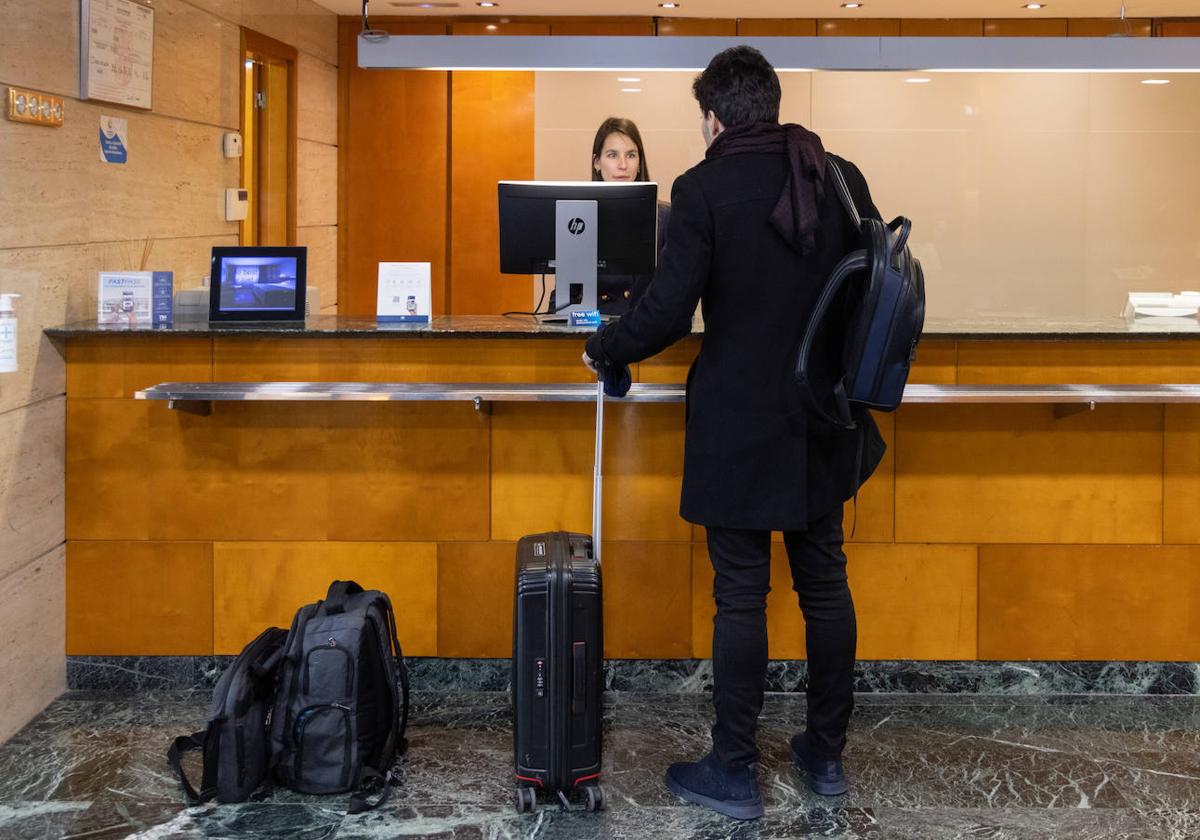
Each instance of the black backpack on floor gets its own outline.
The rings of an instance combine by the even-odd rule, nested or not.
[[[380,591],[365,591],[353,581],[335,581],[324,600],[299,609],[288,632],[271,627],[248,645],[223,675],[216,688],[208,726],[204,731],[175,739],[167,756],[192,805],[216,798],[219,803],[246,800],[272,772],[277,781],[301,793],[352,793],[349,812],[356,813],[380,806],[388,795],[391,765],[404,748],[410,690],[389,598]],[[191,750],[203,751],[203,778],[199,792],[189,782],[181,766],[182,755]],[[378,801],[368,802],[367,796],[378,791]]]
[[[379,591],[365,591],[353,581],[334,581],[325,600],[302,608],[294,618],[283,655],[271,728],[271,746],[276,780],[301,793],[324,794],[355,791],[372,782],[382,782],[386,797],[388,776],[396,755],[404,750],[409,696],[407,675],[396,633],[394,615],[387,595]],[[351,805],[351,814],[367,807],[357,793]]]
[[[899,406],[923,326],[925,307],[924,277],[919,261],[912,256],[907,246],[912,222],[899,216],[888,225],[875,218],[861,218],[837,162],[828,156],[826,173],[860,235],[860,246],[839,262],[824,287],[808,323],[796,362],[795,377],[813,411],[830,423],[848,429],[856,428],[850,404],[892,412]],[[812,353],[819,336],[832,327],[845,330],[839,366],[834,373],[832,411],[826,407],[829,399],[819,397],[810,365]],[[831,311],[831,306],[843,291],[845,305],[837,312]],[[830,319],[840,319],[840,324],[831,324]]]
[[[222,803],[245,801],[257,788],[269,772],[271,758],[268,726],[275,697],[275,677],[288,633],[280,628],[270,627],[248,644],[223,674],[215,687],[208,724],[204,730],[175,739],[168,752],[169,764],[180,780],[190,803],[196,805],[213,798]],[[199,792],[188,780],[181,765],[183,754],[195,750],[202,751],[203,773]]]

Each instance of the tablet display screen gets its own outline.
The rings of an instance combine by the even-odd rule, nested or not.
[[[218,247],[213,249],[210,306],[210,320],[233,321],[281,320],[303,320],[305,311],[306,253],[303,247]]]

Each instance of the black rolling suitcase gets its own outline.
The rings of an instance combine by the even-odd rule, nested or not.
[[[518,542],[514,618],[513,686],[516,805],[518,813],[534,809],[539,789],[567,806],[571,795],[581,793],[589,811],[604,809],[606,796],[599,782],[601,759],[603,629],[600,560],[601,455],[603,428],[603,384],[598,383],[593,511],[593,536],[564,532],[552,532],[525,536]]]

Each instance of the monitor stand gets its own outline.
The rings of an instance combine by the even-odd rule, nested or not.
[[[541,321],[551,323],[564,323],[569,321],[571,311],[597,310],[598,204],[596,200],[557,200],[556,204],[555,225],[555,239],[556,255],[552,266],[555,270],[556,301],[569,300],[570,304],[544,316]]]

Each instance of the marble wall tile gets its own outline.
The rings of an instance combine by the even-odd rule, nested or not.
[[[31,405],[0,413],[0,577],[6,577],[63,542],[65,524],[65,442],[63,432],[66,397],[51,397]],[[5,611],[18,607],[0,599]],[[9,623],[0,620],[0,635]]]
[[[311,0],[297,0],[296,9],[296,25],[295,46],[301,51],[332,65],[338,65],[338,27],[337,16],[324,7]]]
[[[79,0],[5,0],[3,7],[3,24],[0,28],[0,82],[46,92],[65,97],[76,97],[79,93]],[[73,102],[67,104],[67,120],[71,119]]]
[[[257,2],[257,0],[184,0],[198,8],[206,11],[226,21],[241,26],[242,18],[242,8],[245,3]]]
[[[320,304],[322,311],[331,306],[336,306],[338,297],[337,280],[337,242],[338,232],[336,226],[319,226],[297,228],[297,245],[307,247],[307,283],[310,288],[314,286],[320,289]]]
[[[298,62],[298,81],[300,94],[298,98],[297,135],[299,139],[313,141],[336,147],[338,140],[338,72],[337,67],[301,51]]]
[[[65,689],[64,574],[65,547],[60,545],[0,579],[0,603],[4,604],[4,620],[0,625],[0,743],[8,738]]]
[[[298,194],[297,227],[338,225],[338,196],[337,147],[300,139],[298,143],[297,188]]]
[[[154,113],[222,127],[233,130],[240,126],[240,33],[237,25],[198,8],[185,0],[161,0],[155,6],[155,56],[153,102]]]
[[[100,117],[121,110],[93,103],[70,103],[70,115],[64,127],[54,131],[7,121],[0,123],[0,171],[4,172],[7,188],[0,195],[0,248],[29,247],[36,245],[128,240],[133,232],[156,237],[219,235],[236,232],[235,223],[224,222],[224,189],[239,184],[238,161],[223,159],[221,152],[222,129],[132,112],[120,112],[129,122],[129,162],[123,165],[102,163],[97,144]]]
[[[0,376],[0,413],[64,392],[65,380],[62,348],[43,335],[42,329],[96,317],[97,273],[102,270],[136,270],[139,266],[145,241],[126,241],[94,244],[0,250],[0,291],[22,294],[16,305],[19,322],[18,372]],[[212,246],[238,244],[236,235],[221,237],[200,237],[154,241],[147,269],[173,271],[175,289],[198,287],[208,274]]]

